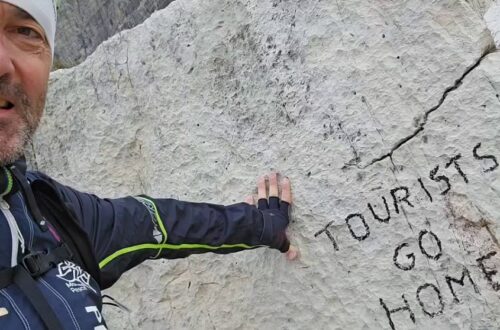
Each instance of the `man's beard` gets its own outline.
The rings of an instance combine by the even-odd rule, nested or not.
[[[42,94],[35,102],[31,102],[29,98],[20,85],[15,85],[10,83],[8,78],[4,77],[0,77],[0,95],[11,100],[15,100],[15,108],[10,110],[0,110],[1,111],[15,111],[16,115],[14,119],[0,119],[0,166],[11,164],[23,155],[25,146],[32,140],[33,135],[38,127],[45,102],[45,90]]]

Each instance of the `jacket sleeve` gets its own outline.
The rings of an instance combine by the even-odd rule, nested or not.
[[[203,203],[192,203],[169,199],[156,199],[145,196],[131,197],[115,199],[102,199],[90,194],[78,192],[66,186],[57,185],[62,197],[72,208],[78,221],[87,233],[94,248],[101,272],[101,280],[105,287],[111,286],[123,273],[147,259],[166,258],[170,259],[186,257],[191,254],[209,252],[224,254],[266,246],[284,251],[288,250],[288,242],[285,232],[288,222],[288,207],[285,212],[262,210],[244,203],[225,206]]]

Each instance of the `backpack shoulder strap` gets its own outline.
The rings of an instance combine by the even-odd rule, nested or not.
[[[44,180],[36,180],[32,182],[31,187],[41,214],[54,228],[61,237],[62,241],[68,245],[73,254],[75,262],[81,267],[88,272],[99,285],[101,288],[101,272],[93,249],[87,234],[79,224],[70,205],[68,205],[62,200],[53,184]]]

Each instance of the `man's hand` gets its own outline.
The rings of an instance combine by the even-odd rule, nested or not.
[[[288,220],[289,212],[289,208],[292,203],[291,185],[290,180],[286,177],[278,179],[278,173],[272,173],[268,176],[259,177],[257,188],[257,207],[263,211],[270,211],[275,210],[284,213],[284,215]],[[292,260],[296,259],[299,255],[296,247],[289,245],[288,249],[285,251],[287,259]],[[253,196],[248,196],[245,200],[245,202],[251,205],[255,205],[255,200]],[[286,242],[288,245],[288,238],[286,238]]]

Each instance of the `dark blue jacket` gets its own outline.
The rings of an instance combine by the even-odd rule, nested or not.
[[[28,188],[9,181],[10,171],[8,167],[0,168],[0,197],[0,253],[0,271],[9,269],[22,263],[23,257],[31,253],[46,253],[55,250],[65,238],[51,220],[51,210],[61,208],[68,212],[82,230],[82,238],[88,242],[99,271],[95,279],[73,260],[58,260],[52,268],[42,275],[33,277],[44,298],[65,329],[107,329],[101,315],[102,305],[101,290],[114,284],[123,273],[147,259],[166,258],[182,258],[194,253],[214,252],[219,253],[228,253],[265,246],[287,251],[288,243],[284,231],[288,223],[288,209],[284,215],[277,211],[261,210],[243,203],[227,206],[183,202],[171,199],[155,199],[145,196],[114,199],[102,199],[90,194],[80,192],[58,183],[40,172],[26,172],[22,161],[15,164],[27,181]],[[0,289],[0,329],[45,329],[44,323],[26,296],[15,282]],[[27,201],[29,193],[23,190],[31,190],[42,214],[42,221],[37,221],[33,208]],[[86,244],[78,243],[80,250]],[[49,201],[46,195],[52,196]]]

